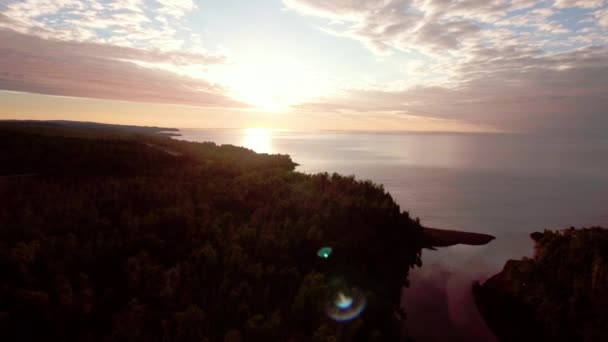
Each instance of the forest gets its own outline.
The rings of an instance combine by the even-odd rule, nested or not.
[[[408,284],[408,270],[421,264],[422,228],[418,220],[410,217],[380,185],[337,174],[305,174],[295,171],[296,164],[286,155],[257,154],[245,148],[211,143],[193,143],[172,139],[159,128],[137,129],[99,125],[68,125],[64,123],[1,122],[0,131],[0,338],[4,341],[390,341],[399,339],[399,319],[407,316],[399,306],[402,287]],[[350,321],[336,321],[326,313],[336,302],[336,290],[364,300],[365,309]],[[319,248],[331,246],[331,254],[318,255]]]
[[[599,227],[582,229],[547,230],[530,234],[536,245],[534,256],[520,260],[509,260],[502,271],[481,285],[477,283],[473,288],[477,305],[489,326],[495,334],[499,341],[608,341],[608,260],[608,231]]]

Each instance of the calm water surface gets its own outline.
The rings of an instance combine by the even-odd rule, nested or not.
[[[473,280],[482,280],[499,271],[508,259],[530,255],[533,246],[528,236],[531,232],[548,228],[554,229],[572,226],[608,225],[608,141],[562,137],[544,137],[504,134],[302,132],[256,129],[244,130],[183,130],[181,139],[193,141],[213,141],[219,144],[232,144],[248,147],[258,152],[288,154],[300,165],[296,170],[304,172],[336,172],[382,183],[403,209],[420,218],[425,226],[489,233],[498,238],[490,244],[482,247],[459,246],[423,252],[424,267],[412,273],[412,287],[405,291],[404,304],[408,312],[408,332],[422,341],[446,340],[479,341],[493,340],[475,309],[470,293],[470,286]]]

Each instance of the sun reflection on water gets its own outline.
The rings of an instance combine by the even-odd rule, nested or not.
[[[245,147],[251,149],[258,153],[272,153],[272,130],[265,128],[249,128],[242,131],[244,132],[241,143]]]

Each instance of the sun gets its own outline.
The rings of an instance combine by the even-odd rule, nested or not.
[[[272,130],[267,128],[249,128],[243,130],[243,136],[241,141],[241,145],[254,151],[258,153],[272,153]]]
[[[270,112],[282,112],[295,105],[309,101],[317,97],[327,95],[332,89],[331,83],[328,78],[317,72],[303,62],[281,57],[264,56],[260,57],[250,57],[233,64],[211,71],[209,75],[213,80],[225,85],[229,90],[231,96],[238,100],[251,105],[257,109]]]

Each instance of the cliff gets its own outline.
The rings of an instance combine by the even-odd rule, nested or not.
[[[560,231],[550,231],[538,232],[531,235],[536,244],[534,257],[508,261],[501,272],[489,279],[483,284],[475,284],[473,289],[478,307],[489,326],[500,341],[608,341],[608,246],[608,231],[598,227],[585,229],[576,229],[572,228]]]

